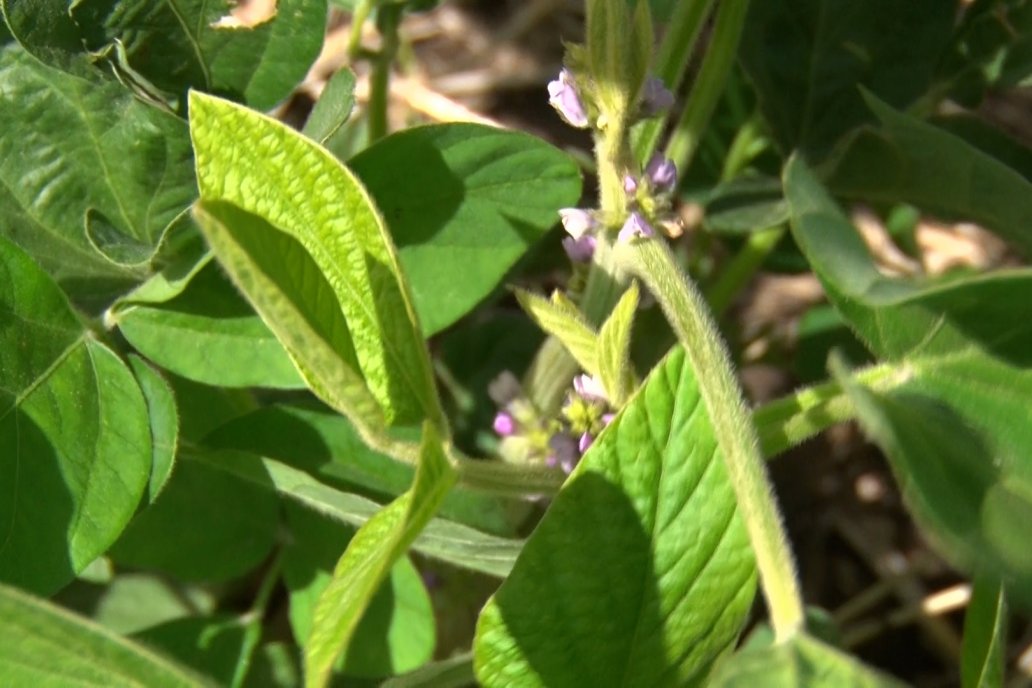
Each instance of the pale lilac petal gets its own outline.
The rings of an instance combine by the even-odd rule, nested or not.
[[[663,81],[656,77],[650,77],[645,83],[643,87],[642,98],[642,109],[645,116],[650,117],[658,114],[671,108],[675,101],[673,93],[664,85]]]
[[[516,422],[512,415],[503,411],[496,414],[493,424],[493,430],[500,436],[504,437],[514,434],[516,427]]]
[[[612,422],[616,415],[615,413],[607,413],[602,415],[601,419],[604,426],[608,426]]]
[[[583,374],[575,377],[573,381],[573,386],[576,394],[588,401],[592,401],[596,400],[603,401],[607,399],[606,393],[603,385],[599,380],[589,375]]]
[[[582,455],[590,447],[594,440],[593,436],[590,433],[586,432],[581,435],[578,441],[578,449]]]
[[[577,208],[563,208],[558,211],[561,221],[566,232],[577,241],[596,227],[597,223],[591,213],[585,210]]]
[[[653,229],[640,213],[636,211],[630,214],[618,234],[618,241],[624,242],[628,242],[635,238],[652,237],[655,233]]]
[[[673,161],[657,153],[651,159],[646,167],[645,172],[653,188],[658,191],[665,192],[672,191],[676,185],[677,179],[677,171],[676,166]]]
[[[626,194],[633,197],[636,194],[638,186],[638,181],[632,175],[625,175],[623,182],[623,187]]]
[[[585,109],[575,85],[571,73],[564,68],[557,79],[548,83],[549,102],[566,122],[572,126],[579,128],[587,128],[589,121]]]
[[[572,237],[565,237],[562,242],[563,247],[571,261],[579,263],[586,263],[591,261],[596,247],[596,237],[585,233],[579,240]]]

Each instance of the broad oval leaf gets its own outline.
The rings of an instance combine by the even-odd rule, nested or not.
[[[279,518],[278,500],[269,492],[208,465],[179,459],[168,483],[153,504],[138,514],[109,553],[117,563],[172,575],[184,581],[222,582],[244,574],[263,560],[274,546]]]
[[[13,45],[0,51],[0,213],[0,231],[38,260],[59,282],[77,294],[108,296],[145,276],[146,270],[118,264],[100,252],[87,234],[103,223],[107,250],[117,252],[118,246],[143,247],[152,254],[165,231],[196,197],[189,140],[184,122],[171,114],[145,104],[116,81],[92,82],[45,66]]]
[[[17,39],[28,50],[48,64],[83,73],[88,57],[107,56],[112,68],[126,76],[181,98],[189,87],[220,93],[263,110],[273,108],[302,80],[321,50],[326,24],[327,0],[277,0],[272,16],[254,27],[244,26],[231,15],[233,4],[227,0],[178,0],[173,3],[160,0],[87,0],[69,5],[61,0],[3,0],[4,10]]]
[[[787,152],[797,148],[819,156],[847,131],[863,122],[866,115],[857,85],[863,85],[894,106],[904,108],[926,91],[953,33],[957,6],[950,0],[917,0],[901,3],[894,0],[869,0],[842,5],[832,0],[784,0],[780,2],[752,2],[741,40],[740,59],[756,90],[759,107],[778,145]]]
[[[386,220],[412,288],[415,307],[427,337],[449,326],[488,295],[518,258],[557,222],[557,209],[575,205],[581,194],[581,176],[572,158],[533,136],[472,124],[447,124],[413,128],[391,135],[354,157],[348,163],[366,186]]]
[[[0,683],[11,686],[110,685],[138,685],[156,688],[192,688],[211,685],[202,678],[178,666],[157,654],[85,619],[75,616],[60,608],[0,584]]]
[[[701,685],[718,657],[733,646],[753,600],[756,578],[754,559],[728,475],[692,372],[682,349],[677,348],[656,368],[637,395],[592,446],[529,539],[511,574],[480,615],[475,642],[477,677],[484,686],[621,685]]]
[[[181,294],[162,304],[131,304],[116,310],[109,319],[138,351],[160,366],[188,379],[215,386],[238,387],[303,388],[304,384],[292,362],[275,336],[223,276],[217,265],[209,264],[194,276]]]
[[[231,275],[299,364],[297,344],[285,341],[284,323],[272,321],[272,307],[263,308],[256,303],[274,288],[281,293],[276,299],[296,302],[296,309],[317,309],[321,317],[335,310],[343,314],[343,322],[311,323],[312,327],[335,328],[318,346],[337,356],[337,362],[354,376],[353,362],[356,358],[366,385],[382,408],[387,424],[413,424],[428,418],[440,428],[445,428],[425,346],[388,231],[364,188],[352,174],[322,148],[279,122],[231,103],[195,92],[191,94],[190,123],[197,161],[198,181],[204,201],[225,201],[259,217],[304,248],[291,254],[294,261],[317,267],[317,274],[292,275],[283,272],[279,256],[255,253],[269,248],[269,243],[251,246],[251,241],[277,242],[281,251],[289,245],[243,215],[229,211],[204,227],[209,241],[218,233],[217,256],[225,263],[232,260]],[[256,273],[279,269],[272,281]],[[310,383],[319,370],[301,370]],[[250,289],[241,284],[247,278]]]
[[[793,218],[792,231],[833,302],[860,337],[877,354],[896,363],[898,380],[888,391],[877,391],[840,375],[862,425],[887,454],[910,508],[943,555],[962,568],[982,570],[1002,578],[1026,604],[1032,603],[1032,564],[1021,525],[1032,516],[1032,467],[1026,458],[1032,453],[1032,304],[1025,295],[1032,289],[1032,270],[1014,270],[927,285],[882,277],[852,226],[801,159],[792,159],[785,170],[785,187]]]
[[[80,322],[61,291],[27,255],[4,239],[0,239],[0,531],[5,534],[0,545],[0,579],[46,595],[55,591],[106,550],[126,526],[146,489],[152,462],[151,432],[144,397],[131,372],[113,352],[95,339]]]
[[[147,406],[150,425],[152,452],[151,468],[147,494],[148,501],[153,502],[164,486],[171,474],[178,444],[179,420],[174,393],[168,383],[144,361],[135,355],[130,355],[129,360],[130,367],[143,393]]]

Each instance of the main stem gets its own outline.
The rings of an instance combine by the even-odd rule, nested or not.
[[[803,607],[792,556],[758,446],[755,429],[747,410],[728,355],[715,324],[700,293],[678,267],[668,247],[662,240],[652,239],[621,250],[620,257],[626,257],[629,268],[645,283],[660,302],[688,355],[719,446],[722,452],[756,558],[762,587],[769,609],[776,642],[782,642],[794,636],[803,625]]]
[[[398,31],[403,5],[390,3],[379,6],[377,24],[381,37],[382,45],[373,62],[373,68],[370,80],[370,90],[368,110],[368,140],[370,144],[384,137],[388,131],[387,113],[388,107],[390,74],[399,46]]]

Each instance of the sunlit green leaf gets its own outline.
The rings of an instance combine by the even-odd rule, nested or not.
[[[130,367],[143,393],[147,405],[150,427],[152,453],[151,470],[147,494],[148,501],[153,502],[164,486],[172,472],[178,441],[179,421],[174,394],[168,383],[139,357],[131,355],[129,359]]]
[[[443,428],[428,356],[391,240],[379,214],[358,179],[320,147],[279,122],[239,106],[194,92],[191,97],[191,132],[195,146],[199,184],[206,203],[200,217],[207,218],[206,235],[233,278],[286,347],[310,385],[328,364],[342,377],[316,381],[316,392],[332,404],[339,393],[361,395],[354,383],[359,371],[389,424],[418,422],[426,418]],[[309,332],[293,334],[286,328],[304,323],[309,312],[319,315],[308,322]],[[353,414],[365,421],[371,413],[364,408]],[[302,272],[287,271],[285,261]],[[345,406],[363,402],[347,399]]]
[[[965,613],[961,667],[961,688],[994,688],[1003,685],[1008,626],[1008,613],[1005,592],[1000,580],[987,576],[975,578],[972,598]]]
[[[542,330],[558,339],[569,353],[588,374],[599,375],[598,346],[598,335],[574,303],[557,290],[550,300],[524,290],[516,290],[515,294],[520,304]]]
[[[657,368],[625,409],[593,444],[528,541],[511,574],[480,615],[475,643],[477,678],[485,686],[618,685],[700,685],[719,656],[733,646],[752,603],[756,579],[752,551],[708,416],[683,351],[678,348]]]
[[[431,425],[426,424],[420,451],[420,463],[411,489],[379,512],[359,529],[335,567],[332,578],[320,597],[314,610],[312,628],[305,648],[306,686],[320,686],[325,684],[336,658],[348,646],[362,616],[392,566],[404,553],[431,519],[457,477],[444,453],[439,437]]]

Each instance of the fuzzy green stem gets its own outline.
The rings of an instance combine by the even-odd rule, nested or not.
[[[356,7],[352,14],[348,46],[348,53],[353,63],[360,55],[362,51],[361,40],[364,25],[375,4],[376,0],[361,0]]]
[[[460,455],[457,451],[451,451],[452,458],[459,475],[458,481],[462,486],[507,497],[520,498],[532,495],[549,495],[557,493],[567,476],[560,470],[537,465],[509,463],[500,461],[471,459]]]
[[[370,144],[384,137],[388,132],[387,109],[388,111],[390,73],[399,47],[398,27],[404,6],[400,4],[384,4],[378,9],[377,24],[382,40],[381,47],[373,62],[373,68],[370,80],[370,89],[368,111],[368,140]]]
[[[761,451],[765,457],[771,458],[792,447],[797,445],[833,425],[853,419],[856,414],[854,405],[838,382],[831,381],[822,384],[802,389],[789,396],[768,403],[754,410],[753,420],[757,428]],[[856,381],[874,390],[884,392],[896,387],[907,379],[907,373],[896,364],[882,363],[854,372]]]
[[[662,80],[669,89],[675,93],[679,90],[686,72],[700,32],[705,20],[709,15],[714,0],[680,0],[675,7],[668,23],[666,32],[658,51],[654,69],[655,75]],[[660,116],[649,120],[638,128],[634,137],[633,147],[636,158],[640,161],[648,160],[655,150],[670,113],[665,113]]]
[[[677,124],[666,149],[666,156],[675,162],[678,170],[686,171],[712,114],[725,88],[728,76],[733,66],[748,7],[748,0],[724,0],[718,5],[712,38],[696,81],[692,89],[686,106]]]
[[[637,243],[618,253],[627,262],[628,268],[644,282],[659,301],[685,349],[693,368],[701,396],[713,427],[718,446],[723,455],[755,556],[776,642],[784,642],[798,633],[804,622],[803,607],[790,548],[758,448],[755,428],[748,413],[727,352],[699,291],[679,268],[665,242],[656,239]]]
[[[781,239],[785,232],[785,226],[779,226],[750,233],[743,247],[723,270],[718,280],[706,290],[705,296],[715,317],[719,318],[749,281]]]

